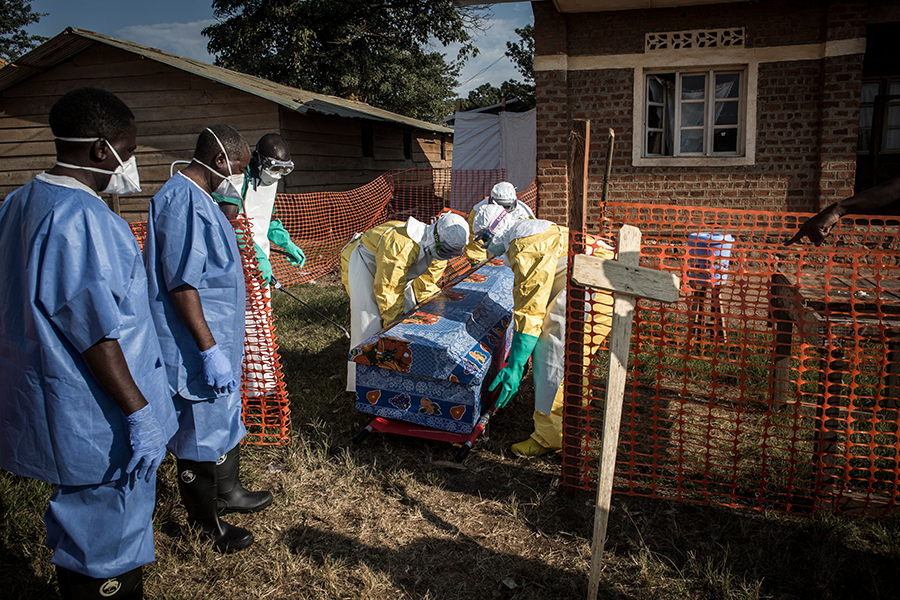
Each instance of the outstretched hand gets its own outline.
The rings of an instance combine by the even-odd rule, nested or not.
[[[834,207],[838,205],[832,205],[809,219],[799,227],[795,235],[785,242],[785,245],[791,245],[798,242],[806,236],[816,246],[821,246],[824,240],[829,234],[835,225],[839,223],[841,216]]]

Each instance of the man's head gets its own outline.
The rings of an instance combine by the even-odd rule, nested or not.
[[[461,255],[469,240],[469,229],[466,219],[459,215],[451,212],[447,212],[440,215],[436,221],[426,228],[423,250],[433,258],[445,260]]]
[[[293,171],[294,164],[291,158],[289,146],[284,138],[276,133],[269,133],[259,139],[253,152],[251,163],[251,174],[261,180],[264,185],[272,185]]]
[[[488,203],[477,209],[473,221],[472,231],[474,239],[486,249],[488,253],[494,256],[499,256],[505,253],[508,248],[509,242],[508,236],[516,220],[502,207],[496,204]]]
[[[49,113],[49,123],[56,140],[57,162],[71,165],[60,170],[78,179],[96,191],[104,190],[109,183],[113,173],[132,158],[136,145],[136,127],[133,113],[118,97],[107,91],[95,88],[80,88],[67,93],[54,104]]]
[[[250,151],[246,142],[239,132],[231,126],[223,124],[211,125],[202,131],[198,137],[194,158],[197,161],[212,168],[224,178],[234,174],[242,174],[250,162]]]
[[[495,185],[492,189],[490,195],[490,200],[494,203],[499,205],[508,210],[515,204],[517,198],[515,188],[510,182],[502,181]]]

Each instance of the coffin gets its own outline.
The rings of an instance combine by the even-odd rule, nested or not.
[[[471,433],[481,414],[481,402],[494,375],[505,362],[511,340],[512,296],[513,273],[496,259],[434,297],[414,311],[351,350],[348,358],[356,363],[356,408],[362,412],[457,433]]]

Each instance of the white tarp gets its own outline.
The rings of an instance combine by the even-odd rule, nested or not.
[[[505,169],[506,177],[519,191],[525,190],[534,180],[536,172],[536,111],[533,109],[524,113],[503,112],[498,115],[479,113],[457,113],[455,117],[452,171],[461,171]],[[495,182],[485,181],[483,193],[477,198],[463,197],[472,195],[472,182],[453,176],[451,190],[451,208],[466,212],[486,195]]]

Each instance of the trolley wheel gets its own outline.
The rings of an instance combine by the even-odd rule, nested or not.
[[[360,431],[353,439],[353,444],[359,444],[363,442],[369,435],[372,431],[372,427],[368,426]]]
[[[461,446],[455,457],[455,461],[458,463],[462,463],[466,458],[470,451],[472,446],[468,444]]]

